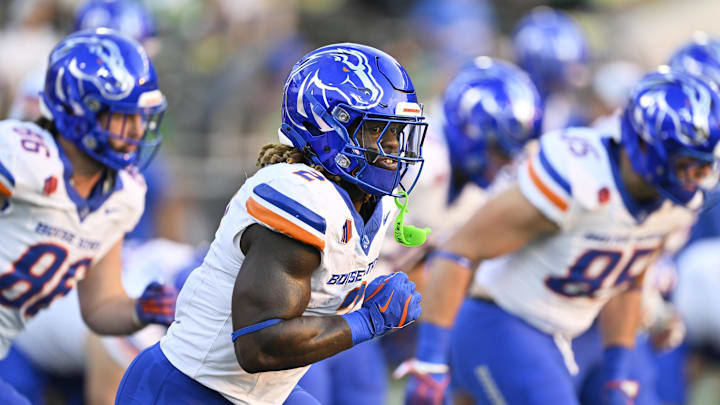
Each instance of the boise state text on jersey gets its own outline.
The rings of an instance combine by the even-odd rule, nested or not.
[[[547,134],[541,138],[539,151],[527,161],[518,173],[520,189],[530,202],[560,227],[561,233],[536,240],[514,253],[482,263],[470,292],[476,296],[489,295],[500,307],[522,318],[540,330],[552,335],[559,333],[569,338],[586,330],[609,298],[637,282],[663,244],[665,236],[679,227],[684,227],[693,220],[693,212],[665,201],[663,205],[648,215],[631,201],[620,178],[616,153],[609,137],[601,136],[593,130],[574,128]]]
[[[397,208],[388,197],[380,199],[374,212],[367,222],[359,216],[346,192],[315,170],[303,164],[278,163],[261,169],[243,185],[230,202],[204,262],[188,279],[178,299],[176,320],[160,343],[163,352],[171,363],[185,374],[237,404],[275,404],[284,400],[308,367],[248,375],[238,364],[231,338],[232,328],[230,299],[237,274],[245,259],[238,245],[243,231],[253,224],[259,224],[313,246],[321,252],[321,265],[313,274],[311,281],[311,298],[304,315],[345,314],[362,306],[365,286],[374,278],[373,270],[384,234],[392,222],[390,218]],[[346,231],[349,218],[353,228],[351,233]]]
[[[22,329],[27,320],[56,299],[67,294],[94,264],[135,225],[141,215],[144,202],[145,184],[141,175],[132,169],[108,172],[87,200],[80,197],[70,183],[72,169],[62,149],[51,134],[32,123],[9,120],[0,123],[0,191],[9,198],[0,215],[0,224],[3,249],[0,253],[0,356],[5,354],[13,337]]]

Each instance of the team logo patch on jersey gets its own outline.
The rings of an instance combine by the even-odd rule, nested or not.
[[[602,187],[598,192],[598,202],[601,204],[606,204],[610,199],[610,193],[608,188],[606,187]]]
[[[352,220],[348,219],[346,219],[345,223],[342,228],[342,232],[340,242],[347,245],[348,241],[352,238]]]
[[[53,194],[56,190],[58,185],[58,181],[56,177],[54,176],[50,176],[44,181],[43,192],[44,194],[49,195]]]

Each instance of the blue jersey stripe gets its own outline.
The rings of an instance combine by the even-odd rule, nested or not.
[[[8,169],[0,162],[0,174],[4,177],[9,181],[11,186],[14,187],[15,185],[15,180],[14,178]]]
[[[275,189],[267,184],[264,183],[254,187],[253,192],[267,202],[279,208],[310,226],[320,232],[324,234],[326,229],[326,223],[324,218],[306,207]]]
[[[539,154],[539,160],[543,168],[558,185],[571,195],[571,187],[569,183],[554,169],[548,160],[545,154],[543,149],[541,147]]]

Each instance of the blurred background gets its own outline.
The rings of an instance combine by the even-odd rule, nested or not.
[[[164,143],[159,156],[146,173],[150,187],[148,224],[136,230],[141,238],[162,237],[194,245],[211,240],[228,201],[247,178],[256,171],[255,162],[260,146],[277,140],[283,81],[296,59],[316,47],[337,42],[358,42],[377,47],[394,56],[406,68],[412,78],[422,103],[432,108],[459,66],[480,54],[516,61],[511,40],[517,22],[535,6],[548,6],[565,11],[580,25],[589,45],[587,67],[576,79],[570,107],[582,107],[587,123],[620,107],[630,85],[643,73],[667,61],[671,54],[699,31],[715,36],[720,35],[720,0],[420,0],[148,0],[143,3],[152,14],[152,27],[144,44],[153,56],[161,87],[170,103],[162,125]],[[83,0],[1,0],[0,13],[0,119],[11,116],[32,119],[34,106],[48,54],[57,41],[75,29],[76,14]],[[689,402],[695,404],[720,404],[720,373],[715,363],[708,363],[694,376]],[[545,126],[564,125],[568,119],[547,117]],[[392,389],[389,403],[397,403],[402,388]],[[717,235],[716,225],[699,237]]]
[[[164,215],[158,217],[159,235],[193,243],[210,239],[229,198],[255,170],[256,153],[263,144],[276,140],[282,84],[293,63],[303,54],[319,46],[342,41],[360,42],[385,50],[401,62],[412,76],[421,101],[428,105],[438,96],[459,65],[481,54],[513,59],[508,39],[518,19],[536,5],[546,5],[566,10],[582,27],[590,44],[590,76],[601,70],[601,80],[611,83],[626,71],[611,62],[624,61],[645,70],[665,61],[675,48],[689,40],[694,31],[700,30],[712,34],[720,33],[716,16],[720,14],[720,2],[713,0],[560,0],[551,1],[519,0],[368,0],[364,1],[330,0],[151,0],[144,4],[152,11],[156,33],[152,49],[161,87],[170,103],[163,125],[164,141],[161,154],[166,168],[161,186],[166,203]],[[23,94],[23,83],[33,71],[42,71],[49,50],[60,38],[73,29],[76,10],[82,0],[3,0],[0,4],[0,112],[2,118],[10,114],[14,100],[34,96]],[[593,93],[592,79],[586,81],[583,91]],[[609,100],[616,96],[612,94],[599,95]]]

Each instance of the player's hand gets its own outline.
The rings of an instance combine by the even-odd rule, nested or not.
[[[374,330],[374,336],[381,336],[395,328],[401,328],[416,320],[421,314],[420,303],[422,299],[421,294],[415,291],[415,284],[408,280],[406,273],[398,272],[378,277],[371,282],[366,289],[364,300],[361,311],[366,311]]]
[[[679,346],[684,340],[686,332],[684,321],[676,309],[672,305],[668,305],[666,309],[666,313],[655,322],[649,329],[650,335],[650,340],[654,348],[658,350],[672,350]]]
[[[388,275],[378,277],[369,284],[365,291],[364,301],[361,308],[353,312],[343,315],[348,324],[354,345],[377,336],[381,336],[396,328],[401,328],[416,320],[420,316],[421,310],[420,305],[421,295],[415,291],[415,284],[409,281],[405,273],[393,273]]]
[[[639,390],[639,385],[636,381],[630,380],[613,380],[605,383],[603,387],[603,405],[634,405],[634,399],[637,395]]]
[[[138,324],[160,324],[168,326],[174,321],[176,301],[178,293],[174,287],[156,282],[151,282],[145,289],[142,294],[136,301],[135,307]]]
[[[441,405],[450,403],[449,398],[446,398],[445,393],[450,381],[447,365],[423,362],[416,359],[410,359],[402,363],[393,373],[393,378],[399,379],[409,374],[409,378],[405,393],[405,405]]]

